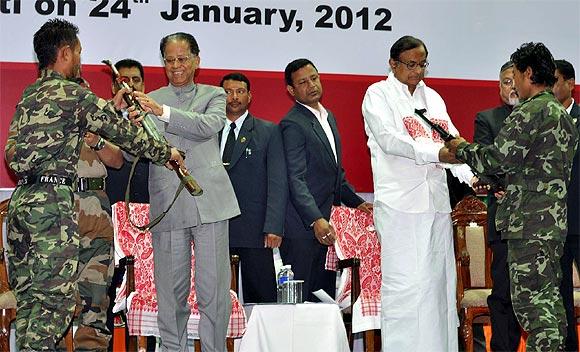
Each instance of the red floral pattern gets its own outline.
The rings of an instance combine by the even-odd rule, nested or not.
[[[361,286],[361,292],[360,296],[363,316],[372,315],[378,315],[380,311],[381,261],[380,244],[375,230],[372,216],[356,209],[341,206],[332,208],[331,221],[337,235],[337,240],[333,247],[329,247],[327,255],[327,268],[331,270],[336,268],[335,264],[338,259],[357,258],[361,260],[360,274]],[[338,293],[337,302],[350,301],[350,295],[352,288],[350,283],[351,271],[347,269],[347,280],[343,291]]]
[[[432,130],[429,136],[429,134],[421,122],[415,117],[403,117],[403,122],[410,136],[415,140],[420,137],[425,138],[429,138],[438,143],[442,143],[444,142],[441,137],[436,131]],[[434,118],[430,118],[430,122],[431,121],[440,125],[445,131],[449,132],[449,125],[447,120],[438,119]]]
[[[117,243],[125,255],[133,255],[135,259],[135,294],[131,300],[130,309],[127,313],[130,335],[154,335],[158,336],[156,291],[154,281],[154,267],[152,241],[151,232],[143,232],[132,226],[128,220],[124,203],[119,202],[113,206],[113,219]],[[228,332],[228,337],[241,337],[246,330],[246,321],[245,312],[237,297],[236,293],[230,290],[232,302],[232,310]],[[196,299],[196,292],[194,287],[195,259],[193,252],[194,247],[192,241],[191,289],[188,301],[191,308],[191,314],[188,324],[188,334],[193,337],[197,337],[198,325],[200,316]],[[149,222],[149,204],[131,203],[130,208],[131,219],[134,224],[141,226]],[[119,298],[125,296],[126,288],[124,285],[118,294]]]

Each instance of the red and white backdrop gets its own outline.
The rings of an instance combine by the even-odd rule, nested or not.
[[[343,158],[348,177],[359,192],[373,192],[370,163],[360,106],[366,89],[371,83],[383,79],[388,72],[389,48],[396,39],[407,34],[422,38],[428,47],[430,63],[427,82],[444,97],[451,117],[464,137],[472,139],[475,112],[498,105],[498,69],[522,42],[543,41],[557,58],[566,58],[580,71],[580,3],[576,0],[557,0],[553,1],[519,0],[374,1],[362,2],[353,0],[316,2],[304,0],[211,1],[183,0],[163,1],[139,0],[0,0],[0,147],[3,152],[9,122],[24,87],[35,80],[37,73],[32,42],[33,33],[47,20],[56,17],[67,19],[78,25],[82,44],[83,73],[97,94],[108,99],[111,95],[109,71],[100,62],[104,59],[115,61],[129,57],[141,61],[146,67],[145,77],[147,92],[166,84],[159,49],[159,41],[164,35],[178,31],[193,33],[201,48],[201,68],[197,77],[198,82],[217,85],[224,74],[233,71],[242,71],[251,79],[253,98],[251,110],[255,115],[278,122],[293,103],[285,89],[283,71],[287,63],[296,58],[307,57],[315,63],[322,74],[324,93],[323,104],[337,115],[343,145]],[[15,180],[0,157],[0,188],[13,187]]]

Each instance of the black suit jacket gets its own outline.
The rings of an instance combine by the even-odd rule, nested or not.
[[[264,233],[272,233],[282,235],[283,231],[288,193],[286,171],[282,139],[279,126],[267,121],[256,118],[248,114],[239,132],[232,154],[230,165],[226,167],[240,207],[241,214],[229,220],[230,247],[264,248]]]
[[[125,200],[125,194],[129,178],[130,170],[132,166],[132,161],[124,160],[123,166],[119,169],[107,168],[106,188],[105,189],[111,204],[115,204],[116,202]],[[150,161],[145,159],[140,159],[137,164],[131,181],[130,198],[130,202],[139,203],[149,203],[148,181],[149,175],[149,165]]]
[[[288,174],[289,198],[285,229],[288,238],[314,239],[314,234],[311,225],[314,221],[320,218],[329,219],[332,205],[338,205],[342,203],[350,207],[356,207],[363,202],[346,180],[341,161],[341,143],[335,119],[332,113],[328,110],[328,121],[333,132],[336,149],[337,159],[336,161],[325,133],[315,116],[303,105],[296,103],[280,123],[282,131]]]
[[[579,175],[580,155],[580,147],[575,155],[572,168],[570,182],[568,190],[568,198],[567,202],[568,212],[568,236],[574,235],[575,236],[580,236],[580,179]],[[570,113],[572,117],[576,118],[576,125],[580,132],[580,106],[574,103]]]
[[[511,106],[504,104],[503,105],[477,113],[475,120],[474,142],[479,144],[488,145],[493,144],[494,140],[498,134],[505,120],[512,110]],[[501,240],[500,235],[497,233],[495,225],[495,216],[497,209],[497,204],[495,196],[491,192],[488,198],[488,241]]]

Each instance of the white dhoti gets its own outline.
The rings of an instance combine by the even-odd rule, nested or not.
[[[403,352],[438,352],[458,351],[458,338],[457,334],[458,320],[456,305],[456,276],[452,234],[452,225],[449,213],[407,213],[397,211],[379,202],[375,202],[374,215],[375,226],[381,240],[381,266],[382,274],[381,297],[381,307],[382,351]]]

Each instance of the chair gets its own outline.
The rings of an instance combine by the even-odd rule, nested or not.
[[[8,210],[9,200],[8,198],[0,203],[0,284],[0,351],[10,351],[10,345],[9,341],[10,333],[10,325],[16,316],[16,299],[9,286],[5,249],[4,248],[4,240],[5,236],[4,229],[4,224]]]
[[[380,262],[380,245],[374,228],[372,216],[356,209],[341,206],[332,208],[331,221],[338,237],[334,246],[330,247],[327,256],[327,269],[336,269],[343,270],[343,275],[337,296],[337,300],[341,306],[343,302],[350,300],[350,307],[343,311],[343,318],[349,341],[350,348],[353,349],[353,333],[364,332],[363,341],[366,352],[380,350],[379,343],[375,344],[375,340],[377,331],[380,327],[380,287],[381,283]]]
[[[156,293],[153,276],[153,252],[150,233],[140,231],[131,226],[127,218],[124,204],[118,203],[113,206],[113,220],[115,231],[115,246],[122,251],[127,258],[127,278],[126,283],[118,293],[118,297],[127,297],[127,323],[129,340],[127,346],[127,351],[135,351],[142,346],[143,336],[159,336],[157,324],[157,308]],[[233,351],[233,338],[241,337],[245,331],[246,325],[245,313],[234,291],[230,291],[232,302],[232,311],[229,325],[227,346],[229,351]],[[195,267],[194,252],[192,243],[192,270],[191,277],[192,283],[190,295],[188,299],[191,309],[191,314],[188,324],[188,334],[190,338],[197,338],[198,325],[200,317],[197,305],[194,285]],[[147,222],[148,214],[148,204],[130,204],[131,217],[134,223],[143,224]],[[235,256],[230,260],[234,266],[231,271],[237,273],[239,258]],[[237,287],[236,275],[232,275],[232,280],[231,284]],[[201,348],[196,342],[196,351]]]
[[[491,249],[487,245],[487,206],[475,196],[467,196],[456,205],[452,212],[455,254],[457,274],[457,299],[460,318],[460,336],[463,341],[466,352],[473,352],[473,322],[477,317],[489,316],[489,309],[487,305],[487,298],[491,291],[492,283],[490,270],[492,255]]]

